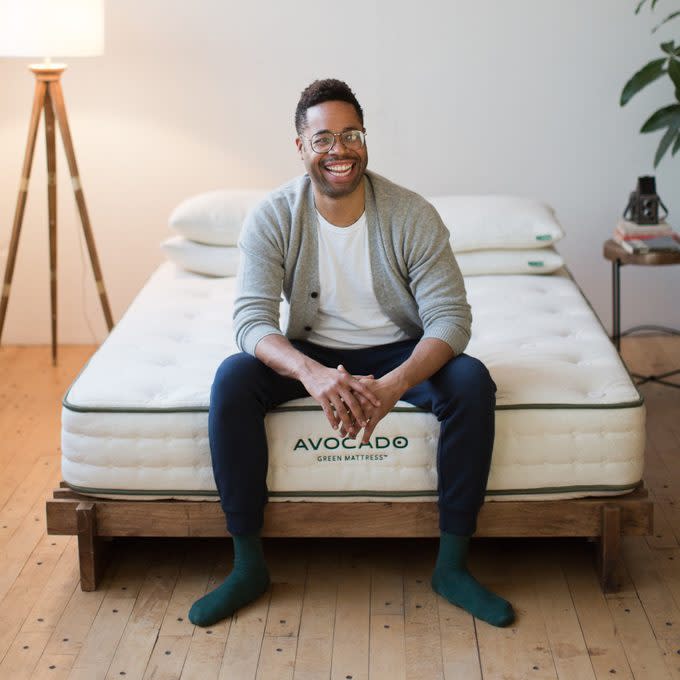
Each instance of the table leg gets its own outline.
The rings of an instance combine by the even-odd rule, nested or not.
[[[620,274],[621,260],[615,259],[612,263],[612,292],[613,314],[613,332],[612,339],[617,350],[620,351],[620,339],[621,335],[620,322]]]
[[[680,369],[673,369],[673,370],[660,374],[643,375],[635,373],[631,373],[631,376],[636,379],[636,385],[642,385],[648,382],[656,382],[668,386],[678,388],[680,389],[680,383],[675,382],[665,379],[680,374]]]

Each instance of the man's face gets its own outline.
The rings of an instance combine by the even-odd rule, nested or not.
[[[309,108],[306,113],[306,126],[302,133],[304,138],[296,137],[296,144],[306,169],[316,190],[331,198],[340,198],[350,195],[361,183],[368,159],[366,145],[359,149],[349,149],[344,146],[340,137],[335,137],[334,147],[328,152],[319,154],[313,151],[309,140],[316,134],[323,132],[337,133],[349,130],[363,130],[363,126],[355,109],[351,104],[343,101],[328,101]]]

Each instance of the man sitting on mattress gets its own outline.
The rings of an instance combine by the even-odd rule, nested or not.
[[[214,476],[234,546],[234,569],[222,585],[193,604],[188,616],[194,624],[208,627],[266,592],[270,582],[259,535],[268,498],[266,483],[268,457],[264,414],[284,402],[309,395],[319,403],[331,427],[343,435],[367,442],[382,419],[400,399],[434,413],[441,425],[437,454],[439,525],[442,534],[431,586],[438,594],[492,625],[505,626],[515,619],[511,605],[479,584],[466,568],[469,538],[475,532],[477,515],[484,499],[494,439],[495,385],[482,362],[463,353],[470,337],[471,315],[460,272],[449,243],[449,234],[435,209],[418,195],[366,170],[368,158],[362,108],[346,83],[332,79],[316,81],[303,91],[295,112],[296,146],[307,173],[271,193],[245,220],[239,243],[241,258],[234,314],[236,341],[242,352],[227,358],[218,369],[210,394],[209,433]],[[279,329],[279,303],[282,290],[291,307],[286,335]]]

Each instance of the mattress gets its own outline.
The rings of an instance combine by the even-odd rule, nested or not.
[[[643,401],[600,323],[575,283],[565,273],[550,275],[477,276],[465,279],[474,318],[472,337],[466,352],[484,361],[497,385],[496,437],[486,500],[566,498],[627,493],[641,481],[643,468],[645,412]],[[114,498],[218,500],[211,465],[207,427],[210,388],[216,368],[226,356],[236,352],[230,319],[236,279],[207,277],[189,273],[167,261],[152,275],[119,323],[72,384],[62,403],[62,470],[64,482],[81,493]],[[290,401],[266,416],[270,463],[267,482],[271,501],[312,500],[318,501],[423,500],[436,498],[436,446],[439,426],[434,416],[402,401],[381,421],[368,445],[337,436],[312,398]]]

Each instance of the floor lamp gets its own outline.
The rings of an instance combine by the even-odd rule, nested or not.
[[[71,176],[75,197],[103,311],[109,331],[114,327],[82,188],[66,113],[60,79],[67,65],[50,62],[50,57],[95,56],[103,53],[104,33],[104,0],[0,0],[0,56],[25,57],[45,57],[44,63],[29,66],[35,77],[35,91],[22,172],[0,302],[0,340],[2,335],[15,265],[40,117],[44,113],[46,142],[50,284],[52,361],[56,366],[57,354],[57,219],[55,119],[59,127]]]

